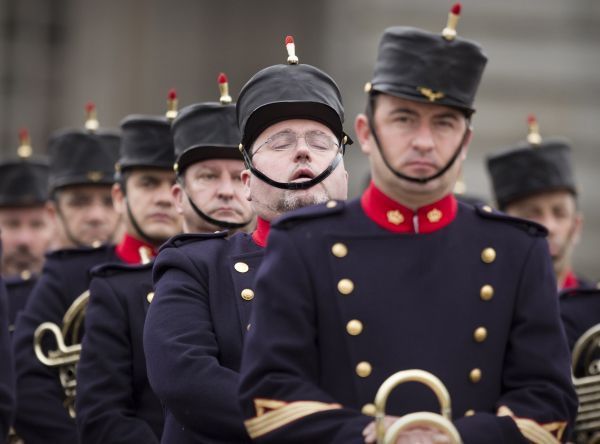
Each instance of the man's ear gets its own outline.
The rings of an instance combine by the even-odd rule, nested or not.
[[[358,114],[355,120],[355,132],[362,151],[365,155],[370,155],[373,147],[372,140],[372,136],[370,126],[367,117],[364,113],[360,113],[362,114]]]
[[[240,173],[240,177],[242,181],[244,188],[244,195],[247,200],[250,201],[252,200],[251,196],[250,187],[252,176],[252,175],[250,171],[251,170],[245,169]]]
[[[176,210],[179,215],[183,214],[183,204],[184,192],[182,187],[180,183],[177,181],[172,185],[171,190],[172,195],[174,200]]]
[[[116,212],[120,214],[124,214],[125,210],[125,196],[121,187],[120,182],[115,182],[112,186],[111,191],[111,195],[113,203],[113,206]]]

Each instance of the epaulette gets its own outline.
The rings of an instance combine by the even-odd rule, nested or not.
[[[159,252],[166,248],[180,247],[189,243],[203,240],[224,238],[230,233],[226,230],[222,231],[218,231],[213,233],[204,233],[182,234],[174,236],[165,243],[160,247]]]
[[[107,263],[96,266],[92,268],[90,272],[91,276],[96,277],[106,277],[118,274],[136,271],[151,270],[154,262],[151,261],[145,264],[130,264],[114,262],[115,263]]]
[[[523,230],[533,236],[546,237],[548,234],[548,230],[543,226],[535,222],[529,220],[523,219],[508,215],[505,213],[494,209],[487,205],[474,205],[477,214],[482,218],[496,220],[509,223],[514,226]]]
[[[111,249],[116,248],[111,244],[104,244],[97,247],[87,247],[66,248],[62,249],[54,250],[45,254],[47,258],[62,258],[69,257],[84,256],[88,255],[92,253],[104,253]]]
[[[316,219],[342,213],[345,208],[345,202],[343,201],[330,200],[326,203],[316,205],[312,205],[288,212],[278,218],[273,222],[272,226],[285,229],[293,226],[298,222],[305,220]]]

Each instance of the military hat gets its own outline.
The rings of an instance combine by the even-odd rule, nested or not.
[[[176,104],[176,94],[172,89],[167,98],[168,109],[165,116],[139,115],[129,115],[120,122],[122,136],[120,148],[120,156],[116,166],[117,172],[136,167],[150,167],[168,169],[172,169],[174,160],[173,138],[171,132],[171,120],[177,115]]]
[[[180,175],[186,167],[193,163],[212,158],[234,159],[243,160],[238,148],[241,138],[236,118],[236,110],[228,91],[228,83],[226,75],[222,73],[218,76],[218,83],[221,94],[220,101],[193,104],[182,109],[172,125],[176,161],[175,168]]]
[[[378,92],[424,103],[433,103],[457,108],[469,115],[474,111],[473,103],[487,60],[479,44],[456,36],[456,27],[460,12],[460,4],[456,4],[450,12],[447,25],[440,35],[415,28],[398,26],[387,28],[380,41],[373,78],[365,87],[365,91],[372,93]]]
[[[292,36],[286,36],[286,46],[288,53],[288,63],[271,66],[263,69],[253,76],[243,87],[236,105],[238,123],[242,134],[241,145],[247,151],[259,134],[268,127],[280,121],[291,119],[308,119],[317,121],[329,127],[340,141],[347,137],[343,130],[344,112],[341,95],[338,86],[330,76],[312,65],[299,64],[295,52],[295,45]],[[348,138],[346,143],[352,143]]]
[[[487,165],[491,178],[494,192],[499,208],[503,209],[512,202],[543,192],[565,190],[576,195],[577,191],[571,158],[571,149],[567,140],[556,138],[542,140],[540,136],[537,121],[534,117],[529,116],[529,134],[527,140],[505,149],[487,158]]]
[[[27,130],[21,130],[19,135],[20,143],[17,152],[19,159],[14,160],[10,160],[0,163],[0,206],[5,207],[14,207],[35,206],[44,204],[48,199],[48,180],[49,168],[47,160],[43,159],[32,160],[30,157],[32,153],[29,135]]]
[[[119,133],[103,130],[98,130],[98,122],[96,118],[94,104],[88,104],[86,108],[88,116],[84,130],[79,129],[58,131],[51,136],[48,149],[50,158],[50,167],[49,186],[51,192],[63,186],[97,184],[109,185],[113,183],[114,167],[118,158],[120,139]]]

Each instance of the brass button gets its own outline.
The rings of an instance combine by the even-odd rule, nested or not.
[[[391,210],[386,213],[386,217],[387,219],[391,224],[398,225],[402,224],[405,220],[403,214],[398,210]]]
[[[342,279],[338,282],[337,286],[338,290],[341,294],[346,295],[350,294],[354,290],[354,286],[353,282],[349,279]]]
[[[435,208],[428,212],[426,218],[427,216],[428,221],[432,223],[436,223],[440,221],[442,218],[442,213],[439,209]]]
[[[473,416],[475,413],[476,412],[472,409],[470,409],[465,412],[464,416]]]
[[[356,367],[356,371],[357,375],[363,378],[364,378],[368,377],[371,373],[372,371],[372,367],[370,363],[366,361],[362,361],[358,363]]]
[[[479,368],[475,368],[471,370],[469,374],[469,378],[472,383],[477,383],[481,380],[482,376],[482,373],[480,369]]]
[[[327,202],[326,205],[327,208],[333,208],[337,206],[337,202],[333,200],[331,200]]]
[[[234,264],[234,268],[237,272],[241,273],[245,273],[249,271],[249,267],[246,263],[242,262],[238,262]]]
[[[91,246],[94,248],[99,248],[102,244],[103,243],[99,240],[96,240],[92,242]]]
[[[355,336],[360,335],[363,329],[363,325],[361,321],[354,319],[347,323],[346,328],[347,331],[349,335]]]
[[[23,270],[20,274],[20,278],[25,281],[31,279],[32,275],[31,271],[27,270]]]
[[[487,329],[484,327],[479,327],[475,329],[473,336],[476,342],[484,342],[487,337]]]
[[[494,294],[494,288],[490,285],[485,285],[481,287],[480,294],[481,299],[485,301],[488,301],[492,299]]]
[[[332,246],[331,250],[334,256],[339,257],[337,258],[342,258],[346,256],[348,252],[348,250],[345,244],[341,243],[336,243]]]
[[[369,416],[373,416],[374,417],[376,413],[376,409],[375,405],[371,403],[368,403],[364,405],[361,410],[362,414]]]
[[[481,258],[483,262],[488,264],[493,263],[496,257],[496,252],[493,248],[489,247],[483,250],[481,254]]]
[[[492,209],[489,205],[484,205],[482,208],[482,210],[488,213],[492,213],[493,210]]]
[[[156,293],[152,292],[149,292],[146,297],[146,298],[149,304],[150,303],[153,301],[154,295]]]
[[[254,294],[253,290],[249,289],[243,289],[241,292],[241,296],[244,300],[249,301],[253,299],[254,298]]]

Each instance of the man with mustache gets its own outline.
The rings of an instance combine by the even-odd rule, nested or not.
[[[487,60],[478,44],[455,35],[460,5],[455,6],[441,35],[410,27],[388,27],[381,40],[373,78],[365,88],[368,94],[366,113],[356,117],[355,129],[363,151],[369,158],[373,181],[359,199],[299,210],[286,215],[273,224],[265,257],[257,274],[255,289],[257,298],[243,352],[239,391],[248,434],[259,443],[374,443],[397,417],[416,411],[440,412],[440,405],[426,388],[417,384],[403,385],[389,397],[381,428],[374,427],[375,397],[379,386],[397,371],[420,369],[437,376],[450,392],[454,431],[464,443],[500,443],[555,442],[566,437],[565,430],[576,411],[575,395],[571,384],[568,351],[558,319],[555,285],[542,226],[494,212],[491,208],[458,203],[452,193],[472,135],[470,123],[475,95]],[[402,430],[393,443],[434,443],[451,442],[447,432],[421,423]]]
[[[94,269],[90,289],[90,301],[86,316],[86,331],[81,358],[78,368],[77,421],[80,441],[85,443],[124,442],[159,443],[163,428],[163,408],[149,385],[142,343],[143,326],[148,308],[153,301],[152,280],[152,261],[142,265],[109,264]],[[137,138],[131,137],[132,128],[124,127],[123,140],[131,140],[130,144],[124,143],[124,147],[131,149],[136,143],[145,149],[137,154],[138,162],[160,150],[170,157],[171,171],[176,157],[177,183],[172,186],[172,198],[178,211],[184,218],[185,230],[196,229],[211,233],[220,228],[242,229],[252,223],[253,216],[249,205],[243,198],[239,173],[244,166],[238,150],[239,132],[234,117],[234,105],[214,103],[193,104],[183,109],[172,123],[172,136],[168,125],[161,126],[161,137],[137,127]],[[153,141],[163,140],[161,146],[154,145]]]
[[[253,276],[263,256],[271,221],[284,212],[299,207],[347,197],[347,175],[341,158],[348,139],[343,130],[343,107],[338,87],[328,75],[313,66],[298,63],[292,38],[288,36],[289,65],[274,65],[259,71],[243,87],[237,105],[237,121],[241,132],[236,141],[245,159],[246,169],[240,174],[244,193],[258,217],[256,229],[250,234],[238,233],[228,238],[226,232],[182,236],[174,239],[161,249],[154,267],[155,294],[144,329],[144,342],[150,383],[166,409],[165,427],[162,443],[234,443],[249,442],[237,398],[238,373],[244,336],[252,326],[248,323],[254,297]],[[233,107],[226,116],[229,122],[235,122]]]
[[[180,232],[180,223],[170,192],[174,180],[171,145],[166,145],[165,153],[150,151],[150,155],[140,160],[138,152],[144,153],[145,146],[136,142],[139,134],[150,134],[149,139],[161,130],[169,136],[169,125],[165,119],[131,115],[123,121],[122,126],[128,138],[122,140],[117,134],[98,130],[94,116],[90,114],[85,131],[71,131],[60,133],[51,141],[51,187],[60,193],[63,187],[80,187],[108,193],[107,201],[111,207],[95,204],[88,211],[97,213],[106,212],[115,213],[115,219],[122,218],[125,232],[118,245],[101,245],[96,247],[60,250],[49,256],[44,271],[16,328],[14,342],[17,370],[18,409],[15,425],[16,432],[28,443],[44,442],[69,443],[77,441],[73,399],[66,397],[60,382],[57,368],[46,367],[38,359],[33,351],[34,332],[41,323],[49,321],[62,326],[64,315],[76,298],[89,289],[90,270],[99,264],[117,262],[133,264],[141,263],[140,248],[144,246],[150,253],[171,236]],[[78,231],[79,226],[63,231],[76,240],[79,233],[87,237],[92,233],[101,234],[102,228],[99,224],[89,223],[88,230]],[[41,339],[44,352],[56,349],[54,342],[47,334]],[[74,204],[81,203],[84,208],[91,201],[75,199]],[[119,166],[117,179],[115,184],[115,164]]]
[[[52,221],[46,207],[48,199],[48,164],[46,160],[31,160],[32,151],[29,136],[26,130],[22,130],[20,137],[21,142],[17,152],[19,159],[7,161],[0,164],[0,226],[4,247],[1,270],[7,287],[9,318],[9,327],[12,331],[17,314],[22,310],[42,268],[44,256],[50,245],[54,229]]]

